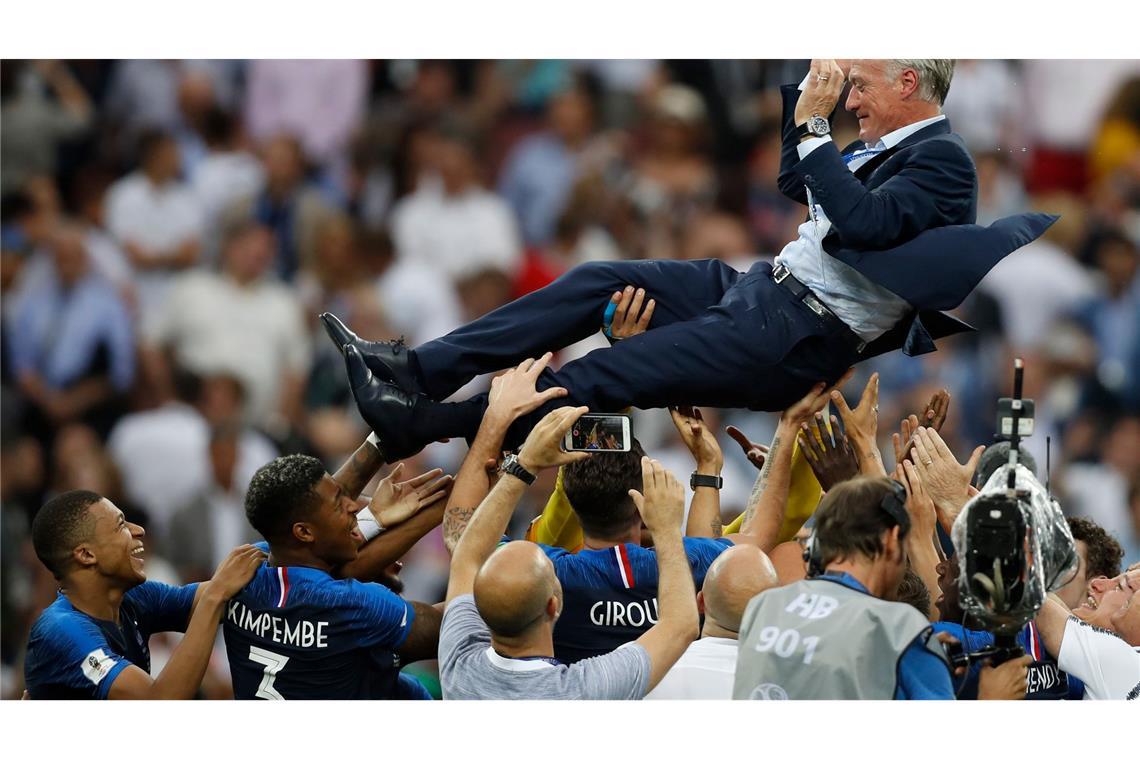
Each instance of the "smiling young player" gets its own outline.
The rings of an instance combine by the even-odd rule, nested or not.
[[[64,493],[47,502],[35,516],[32,531],[36,555],[61,584],[57,598],[38,618],[31,631],[25,665],[26,688],[31,699],[192,699],[205,673],[225,601],[247,583],[265,554],[252,545],[238,547],[221,563],[210,582],[177,587],[146,580],[143,528],[128,522],[112,502],[91,491],[78,490]],[[165,631],[178,631],[186,634],[157,678],[150,678],[149,635]]]

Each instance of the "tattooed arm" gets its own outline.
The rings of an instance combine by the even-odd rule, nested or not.
[[[355,499],[359,497],[367,485],[379,471],[384,462],[383,457],[376,446],[367,440],[359,446],[350,459],[345,462],[332,477],[341,486],[349,497]]]
[[[549,352],[538,360],[527,359],[517,367],[493,379],[488,401],[488,406],[475,438],[460,468],[445,509],[443,520],[444,541],[449,554],[453,555],[456,547],[478,505],[487,495],[491,485],[488,466],[498,460],[508,428],[519,417],[534,410],[550,399],[567,395],[564,388],[551,388],[541,392],[535,390],[535,381],[553,356]]]
[[[728,538],[740,543],[754,543],[767,553],[775,546],[783,520],[789,495],[793,446],[801,427],[827,404],[828,394],[824,384],[820,383],[813,387],[805,397],[783,412],[764,464],[751,493],[739,533]]]

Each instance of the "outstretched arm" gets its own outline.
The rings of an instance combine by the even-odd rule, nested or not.
[[[755,484],[743,517],[740,533],[729,536],[735,541],[755,543],[767,553],[775,546],[784,517],[789,495],[793,446],[802,426],[815,414],[827,405],[829,391],[823,382],[812,388],[805,397],[783,412],[763,467]],[[839,381],[844,382],[851,372]]]
[[[699,409],[693,407],[669,408],[672,420],[686,446],[694,457],[697,474],[720,477],[723,467],[723,454],[712,432],[704,422]],[[694,489],[685,530],[686,536],[720,538],[723,530],[720,511],[720,490],[711,486],[699,486]]]
[[[502,451],[503,441],[510,426],[517,418],[538,408],[548,400],[566,395],[566,389],[555,387],[539,392],[535,390],[535,382],[553,356],[548,352],[538,360],[526,359],[516,368],[494,378],[488,400],[488,406],[474,440],[461,466],[445,510],[443,521],[445,546],[450,554],[454,554],[457,544],[473,515],[477,506],[487,496],[491,484],[487,466],[489,462],[497,461]]]
[[[182,638],[159,676],[153,679],[145,670],[133,665],[127,667],[112,683],[108,695],[109,699],[192,699],[199,687],[206,670],[226,601],[239,592],[253,576],[257,568],[265,558],[265,554],[255,546],[245,545],[233,550],[221,564],[209,582],[201,584],[195,596],[190,621]]]
[[[448,602],[459,596],[472,593],[476,574],[494,550],[507,528],[511,514],[526,488],[526,483],[516,477],[504,474],[476,510],[453,551],[446,598]],[[583,452],[564,452],[559,448],[563,437],[577,419],[587,411],[586,407],[563,407],[553,411],[541,420],[531,432],[519,453],[519,464],[530,473],[536,474],[543,469],[580,460],[590,455]]]

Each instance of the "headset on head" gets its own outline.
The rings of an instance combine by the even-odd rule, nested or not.
[[[910,526],[910,519],[905,507],[907,498],[906,488],[898,481],[890,479],[890,488],[880,502],[880,508],[887,512],[899,527],[902,534],[909,532]],[[807,564],[807,578],[813,578],[822,575],[824,571],[822,549],[819,544],[817,528],[813,528],[803,555],[803,559]]]

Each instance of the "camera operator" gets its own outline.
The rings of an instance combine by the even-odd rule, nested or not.
[[[1086,683],[1084,699],[1140,699],[1140,569],[1133,569],[1103,583],[1093,583],[1088,598],[1078,609],[1070,611],[1057,595],[1050,595],[1035,620],[1046,649],[1057,661],[1060,668],[1078,677]]]
[[[816,512],[816,525],[809,551],[809,578],[759,595],[748,605],[740,631],[740,646],[733,695],[735,699],[953,699],[950,670],[944,653],[927,620],[911,606],[893,602],[906,568],[905,540],[910,528],[905,489],[894,479],[863,477],[841,483],[826,495]],[[848,635],[853,629],[865,632],[859,636]]]

